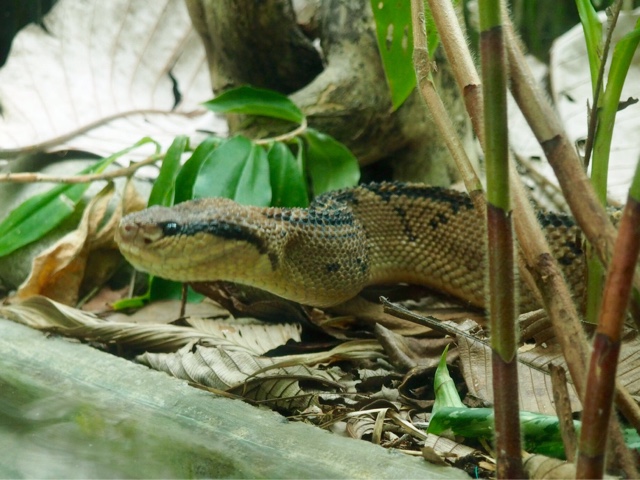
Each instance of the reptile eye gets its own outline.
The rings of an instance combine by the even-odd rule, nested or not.
[[[179,224],[175,222],[166,222],[161,225],[164,235],[169,236],[177,235],[180,231],[181,229]]]

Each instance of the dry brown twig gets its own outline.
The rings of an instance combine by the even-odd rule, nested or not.
[[[127,177],[132,175],[140,168],[154,163],[163,158],[165,154],[156,154],[129,166],[98,174],[74,175],[67,176],[51,175],[30,172],[22,173],[11,173],[0,175],[0,182],[23,183],[56,183],[71,184],[88,183],[103,180],[110,180],[121,177]]]

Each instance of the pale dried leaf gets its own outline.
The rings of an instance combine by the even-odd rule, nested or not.
[[[548,372],[531,364],[538,359],[538,363],[551,362],[559,363],[563,358],[559,355],[544,355],[539,351],[532,350],[518,355],[519,401],[521,410],[554,415],[555,411],[553,404],[553,393],[551,379]],[[493,402],[491,351],[490,346],[482,342],[463,336],[458,336],[458,343],[461,369],[470,394],[489,403]],[[580,410],[580,405],[575,390],[571,384],[569,389],[573,410]],[[513,390],[513,386],[506,385],[503,387]]]
[[[376,360],[385,358],[381,345],[376,340],[352,340],[340,344],[330,350],[321,352],[296,355],[292,355],[279,357],[278,366],[286,366],[295,365],[303,363],[309,365],[321,365],[339,361],[370,360]]]
[[[187,323],[201,332],[217,335],[250,352],[259,355],[283,345],[292,340],[300,343],[301,325],[297,323],[282,323],[278,324],[268,323],[248,318],[212,321],[204,318],[192,317],[186,319]]]
[[[256,355],[260,355],[283,345],[290,341],[300,342],[301,325],[296,323],[285,323],[275,324],[262,322],[258,320],[248,318],[211,320],[197,317],[189,317],[185,321],[197,330],[220,338],[221,342],[225,340],[233,345]]]
[[[194,328],[162,324],[146,325],[131,323],[119,323],[107,322],[92,314],[61,304],[40,296],[34,296],[16,304],[0,307],[0,315],[15,321],[43,331],[54,332],[88,341],[115,344],[142,350],[173,351],[195,340],[205,345],[223,345],[230,350],[244,350],[245,346],[235,344],[233,340],[222,335],[203,332]],[[276,324],[273,328],[280,328]]]
[[[0,102],[4,108],[0,122],[0,154],[33,149],[63,150],[74,149],[107,155],[134,143],[144,136],[151,136],[166,148],[177,134],[193,135],[198,128],[225,130],[224,125],[199,104],[212,96],[204,49],[191,24],[184,2],[180,0],[89,0],[80,2],[73,0],[60,0],[43,20],[46,30],[35,24],[27,25],[14,39],[7,62],[0,72]],[[133,154],[144,156],[152,152],[148,149],[141,149]],[[174,80],[179,97],[174,96]]]
[[[518,356],[519,396],[521,409],[527,411],[555,415],[552,385],[548,366],[552,364],[567,367],[558,344],[548,346],[540,345],[526,351],[521,351]],[[492,383],[491,350],[487,344],[459,335],[458,340],[462,372],[471,394],[487,402],[493,402]],[[618,370],[618,379],[629,391],[632,395],[637,396],[640,392],[640,358],[637,353],[640,348],[640,340],[636,337],[624,341],[621,349]],[[581,407],[574,386],[570,383],[568,388],[573,411],[580,411]]]
[[[53,245],[42,252],[33,260],[31,272],[29,276],[19,288],[15,296],[16,300],[23,300],[35,295],[43,295],[67,305],[73,305],[77,303],[83,282],[88,271],[94,281],[101,280],[105,277],[98,275],[98,270],[87,270],[87,264],[90,254],[105,243],[104,238],[113,236],[116,226],[120,219],[120,210],[116,208],[108,222],[101,229],[100,225],[104,223],[109,203],[114,195],[114,185],[110,183],[94,197],[84,211],[83,216],[76,230],[70,232]],[[117,265],[112,260],[103,271],[103,275],[108,275]]]
[[[224,348],[189,344],[173,354],[158,354],[146,353],[137,357],[138,361],[154,369],[166,372],[175,377],[218,390],[229,392],[254,401],[267,402],[280,408],[308,408],[318,387],[323,386],[323,390],[338,390],[342,388],[338,382],[344,373],[336,367],[329,369],[312,368],[301,364],[284,367],[278,366],[278,359],[256,356],[244,351],[230,351]],[[303,390],[298,383],[302,380],[312,383],[315,388]]]
[[[369,414],[361,414],[357,416],[349,418],[346,424],[346,431],[351,438],[357,439],[361,439],[364,437],[373,433],[376,421],[374,417]]]
[[[576,474],[576,468],[575,464],[541,455],[530,455],[525,461],[523,465],[530,479],[547,479],[551,480],[556,479],[560,479],[575,478]]]
[[[104,318],[111,322],[131,323],[142,324],[166,324],[174,322],[180,319],[182,303],[180,300],[157,300],[137,309],[132,314],[127,314],[120,311],[113,311],[105,315]],[[200,317],[210,319],[229,319],[233,317],[228,311],[215,302],[206,299],[202,302],[198,303],[187,303],[185,306],[185,317]]]
[[[431,434],[427,434],[427,438],[424,440],[425,446],[428,446],[432,448],[442,456],[449,458],[453,456],[458,458],[467,456],[475,453],[476,450],[458,442],[438,435]]]
[[[135,186],[135,183],[130,179],[128,179],[123,190],[121,206],[121,213],[123,217],[126,214],[142,210],[147,207],[147,199],[139,193]],[[115,244],[115,241],[112,237],[112,240]]]
[[[442,457],[442,456],[435,451],[432,447],[426,446],[422,448],[422,454],[423,458],[431,463],[444,466],[448,465],[446,461]]]

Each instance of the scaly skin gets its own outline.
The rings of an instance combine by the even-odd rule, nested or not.
[[[420,284],[453,296],[478,307],[485,307],[484,277],[485,227],[466,194],[451,190],[414,184],[383,183],[364,185],[322,195],[307,209],[266,208],[243,206],[226,199],[204,199],[184,203],[171,208],[155,207],[126,216],[121,222],[116,239],[122,253],[136,268],[164,278],[184,282],[228,281],[260,288],[287,299],[311,306],[326,307],[339,304],[355,296],[367,285],[404,282]],[[578,230],[570,217],[546,212],[539,216],[554,253],[576,295],[583,295],[584,265]],[[520,288],[520,304],[522,312],[539,307],[528,288],[522,284]]]

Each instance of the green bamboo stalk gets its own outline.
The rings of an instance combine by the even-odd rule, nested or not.
[[[506,90],[507,82],[502,24],[502,6],[500,0],[481,0],[479,4],[480,20],[480,46],[483,84],[484,88],[485,151],[487,184],[487,209],[489,297],[489,311],[490,315],[495,419],[495,442],[498,478],[525,478],[522,464],[519,414],[517,360],[516,308],[514,247],[509,182],[509,163]]]
[[[593,156],[591,180],[598,198],[602,204],[606,206],[607,196],[607,183],[610,153],[614,122],[617,111],[620,91],[624,82],[627,70],[620,76],[622,72],[610,70],[606,93],[603,87],[604,65],[608,52],[613,32],[621,8],[622,0],[617,0],[614,6],[606,37],[602,39],[602,26],[598,16],[590,3],[583,0],[577,0],[587,47],[592,80],[593,101],[589,121],[589,136],[585,150],[585,163],[588,164],[590,152],[593,148]],[[596,323],[602,296],[603,280],[605,271],[592,246],[588,243],[587,248],[588,269],[587,288],[586,320],[591,323]],[[618,62],[619,50],[617,46],[611,62]],[[617,90],[618,96],[614,98]]]
[[[608,425],[611,416],[616,374],[626,309],[631,295],[632,283],[640,249],[640,163],[638,163],[626,205],[620,224],[614,252],[606,280],[604,292],[587,381],[587,390],[591,394],[585,396],[576,478],[601,478],[604,472]]]

